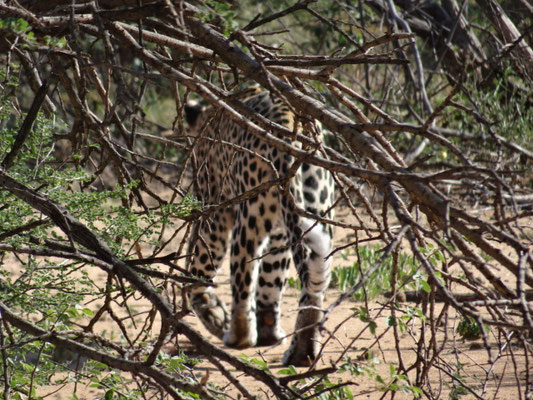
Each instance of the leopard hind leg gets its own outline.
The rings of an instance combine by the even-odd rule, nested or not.
[[[226,210],[214,214],[210,220],[201,221],[196,228],[198,233],[189,244],[193,254],[189,270],[193,274],[212,283],[216,276],[227,248],[229,234],[233,219],[232,210]],[[230,314],[224,302],[216,294],[213,287],[207,286],[198,286],[191,289],[189,296],[192,308],[207,330],[221,340],[230,325]]]
[[[284,227],[276,230],[271,233],[264,255],[261,260],[259,276],[256,290],[257,324],[258,337],[257,342],[257,346],[267,346],[276,344],[282,342],[286,334],[281,327],[281,304],[283,292],[286,284],[287,274],[292,258],[290,247],[286,246],[289,242]]]

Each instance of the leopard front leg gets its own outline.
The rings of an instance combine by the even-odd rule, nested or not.
[[[330,261],[325,259],[331,251],[331,237],[324,227],[309,220],[303,218],[298,222],[300,232],[307,232],[303,238],[303,244],[297,242],[293,247],[293,255],[302,286],[302,291],[299,304],[299,311],[296,323],[294,335],[290,347],[285,353],[282,361],[284,365],[309,366],[314,362],[319,352],[320,340],[319,323],[323,315],[322,311],[324,294],[329,284],[330,276]]]

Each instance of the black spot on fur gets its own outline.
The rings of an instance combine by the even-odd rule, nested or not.
[[[198,271],[194,274],[198,277],[201,278],[205,277],[205,274],[203,270],[196,270]]]
[[[272,264],[265,262],[263,262],[262,267],[262,268],[265,273],[269,273],[272,272]]]
[[[307,202],[312,203],[314,203],[315,202],[315,198],[313,194],[309,192],[304,192],[304,198]]]
[[[255,250],[254,247],[254,241],[252,240],[248,240],[246,246],[246,247],[248,254],[253,255],[254,255]]]
[[[328,192],[327,187],[324,187],[320,193],[320,202],[322,203],[326,202],[326,201],[328,197]]]
[[[318,184],[314,176],[310,176],[305,180],[304,185],[315,190],[319,189],[318,188]]]
[[[236,262],[232,264],[231,267],[231,273],[234,274],[237,270],[239,265],[238,262]]]
[[[240,239],[240,244],[243,249],[246,245],[247,239],[246,235],[246,231],[244,228],[241,230]]]

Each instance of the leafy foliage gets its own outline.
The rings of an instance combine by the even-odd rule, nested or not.
[[[0,301],[41,328],[67,335],[96,317],[93,304],[96,300],[110,299],[123,291],[124,287],[113,285],[103,286],[89,274],[90,264],[74,260],[60,260],[51,253],[47,256],[47,241],[54,240],[57,248],[68,247],[69,240],[61,235],[48,220],[34,210],[29,204],[7,191],[0,191],[0,219],[1,233],[6,236],[3,243],[16,249],[31,249],[30,254],[18,256],[20,269],[13,269],[14,259],[10,252],[0,252]],[[131,196],[131,190],[137,186],[136,181],[126,185],[118,185],[112,190],[91,191],[83,188],[94,179],[88,171],[56,159],[57,150],[53,135],[64,128],[60,122],[41,113],[33,125],[32,132],[8,174],[69,210],[103,239],[119,256],[130,257],[132,249],[144,242],[156,246],[160,244],[159,236],[163,226],[172,225],[172,218],[186,216],[201,205],[190,195],[177,204],[166,204],[156,209],[141,213],[117,204]],[[134,399],[143,391],[126,389],[135,382],[104,364],[74,357],[68,350],[34,338],[23,331],[11,328],[8,335],[0,328],[3,350],[0,374],[9,377],[9,385],[15,399],[40,398],[38,388],[44,386],[61,386],[70,381],[92,382],[91,387],[102,389],[106,398]],[[22,122],[11,93],[20,86],[12,76],[0,96],[0,154],[7,154],[12,147]],[[161,356],[160,366],[179,372],[197,362],[182,354],[178,357]],[[82,375],[72,374],[72,369],[84,368]],[[55,378],[59,372],[68,373],[68,378]],[[25,33],[24,23],[16,28]],[[76,340],[89,343],[82,335]]]
[[[392,290],[393,282],[397,281],[397,288],[404,290],[410,288],[418,291],[422,286],[427,284],[420,273],[418,273],[420,267],[412,256],[401,252],[398,256],[398,264],[397,269],[393,268],[394,260],[393,256],[388,256],[376,272],[369,278],[363,288],[353,294],[354,300],[361,300],[365,299],[372,300],[377,296]],[[378,262],[381,255],[380,247],[360,246],[357,250],[357,257],[358,261],[351,266],[347,267],[335,267],[332,271],[330,287],[337,287],[343,292],[357,284],[361,279],[362,275]],[[343,258],[347,260],[349,255],[355,255],[355,250],[351,249],[343,253]],[[393,276],[397,270],[397,277]]]
[[[479,339],[482,335],[482,331],[478,321],[471,317],[462,318],[457,327],[457,332],[463,339],[468,340],[474,340]],[[486,325],[485,327],[486,331],[488,328]]]
[[[443,8],[456,2],[305,1],[235,2],[226,1],[184,2],[155,0],[147,7],[138,2],[126,0],[122,6],[92,10],[88,2],[71,7],[70,1],[8,3],[0,9],[0,162],[12,148],[41,81],[53,82],[30,133],[12,166],[0,169],[0,173],[64,209],[104,246],[83,246],[65,225],[25,201],[5,184],[0,189],[0,305],[47,334],[32,334],[3,315],[0,327],[0,380],[8,398],[40,398],[42,386],[91,385],[101,398],[218,398],[224,390],[199,380],[194,370],[198,363],[180,350],[181,340],[172,340],[178,351],[171,355],[161,348],[167,337],[186,336],[201,354],[220,359],[239,371],[258,378],[279,398],[291,397],[269,375],[275,368],[264,360],[248,356],[238,359],[217,351],[192,331],[177,329],[187,311],[186,291],[193,285],[205,284],[186,275],[180,263],[188,258],[185,242],[195,219],[208,218],[215,204],[205,207],[187,194],[194,183],[195,139],[187,133],[183,112],[185,101],[200,96],[215,108],[234,108],[242,84],[257,83],[285,101],[303,123],[315,118],[332,132],[325,144],[296,143],[294,137],[283,137],[294,153],[306,151],[306,162],[321,164],[326,158],[339,186],[339,204],[350,211],[349,225],[370,240],[382,243],[349,250],[345,255],[358,258],[355,264],[333,270],[332,286],[349,291],[376,262],[385,246],[395,244],[396,250],[353,297],[369,302],[385,292],[414,289],[423,299],[415,306],[395,301],[354,306],[353,320],[362,322],[374,340],[361,360],[348,357],[336,362],[343,378],[317,374],[289,382],[297,395],[336,399],[364,396],[349,380],[358,377],[371,382],[371,391],[435,398],[475,393],[476,397],[498,397],[501,382],[487,372],[481,385],[457,348],[449,352],[457,336],[478,338],[482,330],[473,315],[482,314],[491,330],[491,347],[502,349],[488,370],[495,370],[501,360],[512,367],[518,392],[532,385],[516,347],[511,349],[508,339],[519,332],[523,354],[531,358],[531,310],[523,305],[509,314],[506,303],[522,300],[523,286],[531,286],[531,237],[532,142],[531,72],[519,50],[531,47],[530,34],[509,40],[481,1],[463,3],[459,14]],[[502,2],[518,29],[527,32],[532,20]],[[396,359],[380,351],[383,331],[395,336]],[[86,346],[87,358],[53,343],[57,338]],[[277,130],[237,108],[234,115],[265,129],[265,136]],[[454,290],[466,291],[490,302],[467,303],[455,300]],[[463,317],[455,331],[449,324],[452,307]],[[452,384],[430,381],[436,366],[438,375]],[[290,366],[280,372],[291,378],[300,372]],[[511,274],[515,286],[499,276],[501,270]],[[104,318],[112,322],[113,330],[100,330]],[[416,361],[407,357],[404,348],[416,349]],[[490,395],[486,390],[492,378],[497,383]],[[103,354],[123,362],[117,368]],[[445,301],[444,307],[433,300],[438,293]],[[408,23],[415,35],[404,33]]]

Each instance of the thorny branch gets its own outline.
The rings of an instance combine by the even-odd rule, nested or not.
[[[318,390],[326,375],[337,371],[345,356],[353,357],[354,345],[384,315],[391,315],[389,326],[374,332],[371,348],[386,358],[381,346],[385,335],[393,334],[398,368],[410,385],[419,387],[427,398],[439,398],[444,389],[430,380],[433,369],[449,377],[450,387],[462,385],[477,398],[484,398],[504,355],[511,361],[519,397],[533,392],[533,377],[529,375],[533,332],[533,290],[531,145],[511,133],[497,129],[499,116],[487,115],[475,91],[507,89],[495,102],[503,108],[515,102],[515,119],[523,118],[533,99],[516,81],[530,86],[531,34],[519,33],[525,26],[506,15],[504,9],[492,1],[477,1],[494,22],[496,41],[485,49],[465,20],[464,9],[451,0],[407,8],[403,1],[367,1],[377,13],[384,12],[404,33],[369,31],[366,12],[356,9],[362,20],[354,22],[352,5],[338,0],[329,11],[308,0],[292,2],[282,9],[227,22],[212,4],[164,0],[83,1],[55,0],[43,2],[22,0],[0,3],[1,34],[2,98],[11,101],[14,111],[0,125],[3,133],[29,108],[11,143],[2,139],[0,187],[10,203],[0,204],[0,213],[19,200],[31,208],[17,222],[0,232],[0,262],[28,265],[53,258],[73,273],[95,267],[105,272],[104,290],[85,302],[105,301],[87,325],[77,323],[78,331],[48,330],[34,322],[47,313],[43,310],[25,311],[8,295],[0,298],[0,340],[2,365],[7,366],[7,350],[34,340],[52,343],[131,375],[172,398],[183,398],[184,391],[214,399],[219,392],[185,371],[175,375],[157,362],[167,343],[179,349],[182,336],[227,379],[234,392],[251,399],[256,393],[229,371],[225,364],[264,384],[276,398],[296,398],[341,389],[352,381]],[[225,202],[188,207],[186,200],[196,177],[184,172],[195,153],[197,140],[188,133],[182,110],[191,97],[205,103],[272,148],[333,172],[338,187],[337,220],[316,219],[348,232],[330,256],[348,255],[360,271],[359,280],[325,309],[321,327],[327,336],[320,356],[309,371],[279,379],[269,372],[249,365],[205,339],[182,318],[189,312],[185,294],[192,285],[217,285],[188,276],[185,262],[189,257],[186,244],[192,223],[199,219],[209,220],[217,210],[230,208],[276,186],[283,187],[291,175],[281,175]],[[77,217],[78,210],[66,207],[50,187],[37,179],[39,166],[52,165],[57,170],[87,171],[89,179],[54,189],[68,193],[98,193],[118,186],[128,193],[118,197],[110,218],[120,215],[120,207],[146,219],[135,239],[122,232],[105,238],[106,230]],[[257,84],[285,102],[303,124],[317,121],[330,133],[326,144],[304,131],[293,131],[249,110],[241,100],[247,86]],[[477,322],[490,367],[481,388],[460,378],[456,318]],[[54,147],[34,160],[21,158],[39,128],[38,114],[42,105],[44,113],[65,123],[53,126]],[[309,22],[332,32],[348,47],[330,46],[325,33],[315,54],[298,44],[297,30],[285,21]],[[376,274],[389,259],[393,259],[393,284],[384,304],[374,303],[367,292]],[[114,343],[93,331],[106,312],[126,339],[122,344]],[[362,290],[365,304],[331,329],[331,315]],[[364,270],[360,248],[365,242],[380,242],[381,257]],[[336,336],[340,328],[364,317],[365,324],[345,345]],[[403,252],[411,255],[416,269],[403,276],[398,259]],[[344,346],[330,366],[323,367],[325,350],[334,345]],[[132,305],[139,297],[149,305],[149,311],[134,314]],[[11,392],[9,371],[4,367],[2,379],[5,393]],[[258,156],[235,143],[220,143],[237,152]],[[25,90],[10,89],[9,79],[16,74]],[[291,389],[287,384],[314,376],[322,377]],[[34,169],[32,179],[19,175],[21,164]],[[405,301],[418,301],[418,314],[401,305]],[[417,350],[414,362],[399,349],[408,347]],[[141,332],[129,334],[127,324],[144,327]],[[415,34],[431,42],[430,50],[415,38]],[[33,275],[22,273],[14,281],[25,282]],[[422,279],[424,290],[407,291]],[[15,339],[14,327],[25,333],[24,339]],[[12,25],[12,20],[24,20],[28,28]],[[447,358],[445,349],[452,349],[458,359]],[[399,334],[400,319],[408,341]],[[287,40],[290,54],[278,43]],[[146,348],[136,343],[135,337],[147,343]],[[513,336],[521,347],[510,346]],[[469,123],[453,125],[461,117]],[[496,398],[500,384],[491,392]]]

